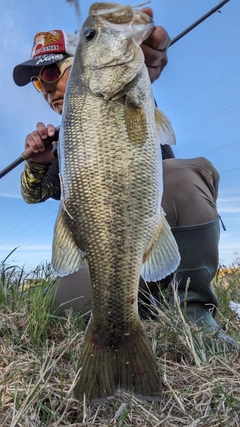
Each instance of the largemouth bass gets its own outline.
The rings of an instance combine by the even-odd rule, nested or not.
[[[91,6],[88,17],[82,27],[78,46],[69,79],[65,100],[60,134],[59,155],[62,201],[55,227],[53,247],[53,267],[60,276],[78,271],[84,258],[88,261],[92,290],[92,313],[85,336],[79,364],[80,374],[75,390],[76,399],[82,400],[85,394],[88,402],[99,403],[116,394],[118,388],[148,400],[160,400],[161,383],[157,369],[157,363],[139,318],[137,298],[140,273],[146,281],[158,281],[177,269],[180,259],[177,246],[161,207],[162,187],[162,161],[160,143],[175,143],[175,137],[169,120],[156,108],[149,77],[140,45],[152,30],[153,24],[150,17],[131,7],[110,3],[96,3]]]

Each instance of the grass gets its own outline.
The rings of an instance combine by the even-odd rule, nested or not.
[[[155,426],[224,427],[240,426],[240,374],[239,353],[231,352],[218,341],[215,335],[190,327],[178,305],[172,308],[165,299],[160,311],[156,306],[157,314],[154,321],[144,321],[144,326],[157,358],[159,369],[163,379],[163,395],[161,404],[143,402],[128,394],[119,391],[117,396],[105,404],[92,408],[87,407],[85,403],[76,401],[72,396],[77,373],[77,365],[85,330],[85,319],[70,311],[63,317],[58,317],[51,312],[52,286],[44,297],[44,290],[55,279],[49,264],[41,265],[32,272],[26,272],[18,267],[7,265],[7,258],[1,264],[0,304],[0,426],[8,427],[107,426]],[[213,285],[219,300],[217,320],[239,343],[240,331],[240,321],[236,314],[229,309],[230,300],[239,301],[240,274],[238,270],[231,270],[222,276],[220,268]]]

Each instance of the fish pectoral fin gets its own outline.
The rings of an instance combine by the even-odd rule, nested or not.
[[[160,143],[162,145],[168,144],[169,145],[175,145],[176,143],[176,138],[175,133],[172,127],[171,123],[166,115],[160,110],[156,107],[155,110],[155,117],[158,134]]]
[[[129,138],[133,145],[142,145],[146,142],[148,133],[148,129],[147,124],[145,112],[143,106],[133,104],[126,95],[125,106],[125,115],[126,127]]]
[[[79,270],[83,262],[84,258],[81,254],[77,245],[76,244],[72,234],[65,217],[62,206],[60,207],[55,225],[54,231],[54,235],[52,253],[52,264],[53,268],[58,275],[63,276],[73,273]]]
[[[144,254],[142,270],[141,271],[141,275],[144,280],[148,282],[154,281],[158,281],[164,278],[175,271],[179,265],[180,261],[180,256],[177,244],[173,235],[170,227],[166,219],[162,215],[156,234],[155,238],[152,240],[152,244],[147,252]]]

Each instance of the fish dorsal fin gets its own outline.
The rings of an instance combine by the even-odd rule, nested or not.
[[[52,264],[55,271],[58,275],[63,276],[74,273],[79,270],[81,266],[84,259],[79,250],[75,242],[65,217],[64,212],[62,207],[60,207],[57,218],[54,231],[54,235],[52,255]]]
[[[144,256],[143,260],[143,264],[141,272],[141,275],[144,280],[148,282],[161,280],[170,274],[175,272],[180,262],[180,256],[177,244],[173,235],[170,227],[167,221],[162,214],[154,238],[150,247]]]
[[[170,145],[175,145],[176,143],[176,137],[170,121],[166,115],[160,110],[156,107],[155,110],[155,119],[159,138],[159,142],[163,145],[167,144]]]

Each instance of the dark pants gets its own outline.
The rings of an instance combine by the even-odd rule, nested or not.
[[[216,206],[216,202],[218,189],[219,175],[217,171],[207,159],[201,157],[190,159],[179,159],[171,158],[163,161],[163,175],[164,189],[162,201],[162,206],[166,214],[166,218],[171,227],[188,226],[202,224],[212,221],[218,217]],[[56,291],[54,304],[54,308],[58,314],[62,314],[71,307],[78,312],[85,313],[91,310],[91,287],[87,264],[86,262],[78,272],[60,279]],[[146,289],[146,284],[140,277],[140,288]]]

